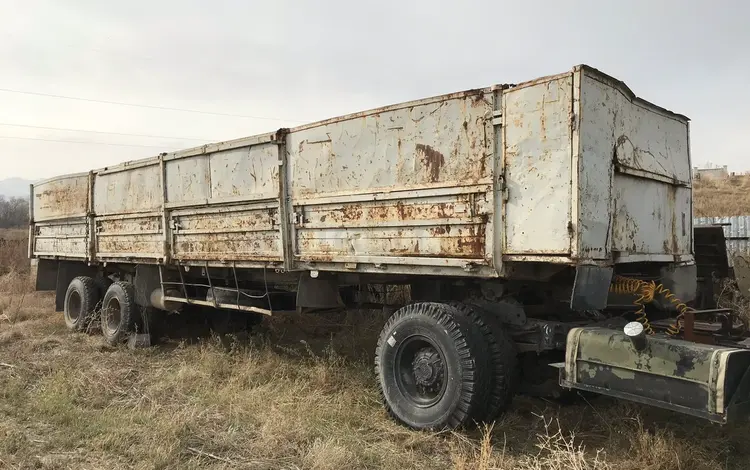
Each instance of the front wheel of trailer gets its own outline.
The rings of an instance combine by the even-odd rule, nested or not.
[[[452,429],[470,424],[476,410],[484,407],[490,391],[491,367],[487,345],[474,326],[455,308],[445,304],[424,302],[408,305],[396,311],[383,328],[376,349],[375,365],[379,387],[385,407],[394,419],[412,428],[429,430]]]

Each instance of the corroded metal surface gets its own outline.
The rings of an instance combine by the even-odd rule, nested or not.
[[[506,234],[504,251],[508,254],[570,254],[572,234],[570,228],[572,200],[571,185],[572,172],[571,147],[572,84],[573,78],[571,74],[551,81],[536,83],[509,90],[504,93],[504,160],[507,200],[505,208]]]
[[[100,218],[96,220],[96,246],[98,255],[106,258],[119,257],[158,258],[162,256],[162,237],[161,216],[157,213],[150,216],[146,216],[122,218]]]
[[[52,220],[56,219],[85,216],[88,210],[89,177],[88,173],[59,178],[36,184],[33,191],[34,219],[38,221]]]
[[[97,174],[94,183],[94,211],[97,216],[130,214],[140,212],[149,212],[159,210],[162,205],[162,193],[158,162],[151,165],[126,169],[122,171],[101,173]]]
[[[185,158],[166,161],[166,202],[175,205],[197,202],[207,203],[234,198],[258,199],[269,198],[278,198],[279,190],[279,159],[277,145],[270,143],[227,150],[205,155],[190,156]]]
[[[349,263],[376,262],[378,257],[416,257],[434,260],[433,264],[439,266],[444,258],[462,258],[490,264],[492,240],[487,238],[487,225],[492,219],[492,211],[487,209],[492,197],[490,185],[479,190],[463,186],[491,182],[492,166],[491,138],[486,133],[487,117],[491,115],[493,95],[484,91],[474,91],[437,101],[426,100],[372,114],[355,115],[348,119],[331,121],[319,126],[311,126],[290,134],[288,140],[292,208],[298,219],[295,225],[295,255],[299,260],[331,262],[341,259]],[[378,195],[392,193],[393,199],[377,201]]]
[[[88,225],[85,220],[77,221],[72,221],[69,220],[61,222],[54,222],[36,225],[34,239],[33,250],[36,255],[42,255],[83,258],[87,256],[88,252]]]
[[[691,261],[690,181],[687,119],[639,99],[620,82],[583,66],[569,72],[512,86],[498,86],[413,101],[256,136],[199,147],[36,184],[31,210],[36,222],[67,219],[79,232],[65,239],[60,227],[37,225],[33,249],[36,256],[87,256],[91,262],[126,259],[220,265],[271,266],[278,268],[493,277],[514,275],[504,263],[533,262],[573,265],[590,262],[609,264],[632,261]]]
[[[317,196],[335,191],[358,190],[386,191],[432,184],[438,187],[487,181],[491,176],[491,155],[485,130],[485,120],[492,107],[492,94],[477,92],[472,95],[406,107],[329,123],[290,133],[287,144],[291,169],[291,193],[294,205],[309,195]]]
[[[297,240],[297,254],[301,259],[331,261],[340,256],[347,256],[350,261],[355,261],[357,257],[391,256],[484,259],[486,254],[486,236],[487,213],[480,213],[478,200],[485,200],[487,194],[479,193],[413,198],[402,198],[395,200],[362,202],[347,204],[324,204],[304,206],[301,216],[302,221],[296,226]]]
[[[655,335],[647,335],[644,349],[639,350],[636,346],[622,331],[596,327],[572,328],[567,337],[566,358],[560,383],[567,387],[593,391],[617,397],[633,399],[641,402],[707,418],[720,422],[726,422],[731,401],[748,397],[735,397],[735,393],[744,393],[739,390],[739,381],[750,367],[750,350],[703,344]]]
[[[230,211],[215,212],[197,211],[180,211],[173,214],[173,257],[178,260],[247,260],[280,262],[282,258],[281,241],[279,229],[278,207],[267,207],[239,206]]]
[[[667,112],[634,97],[631,92],[609,78],[583,70],[580,88],[580,152],[579,201],[580,213],[577,225],[581,257],[604,258],[611,256],[637,258],[646,261],[655,255],[667,256],[662,261],[668,261],[670,256],[687,256],[691,254],[692,238],[691,201],[691,174],[688,121],[686,117]]]

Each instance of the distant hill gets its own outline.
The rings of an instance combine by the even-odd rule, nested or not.
[[[6,179],[0,180],[0,196],[5,196],[6,198],[15,197],[20,197],[27,198],[29,194],[29,185],[34,181],[18,178],[10,178]]]

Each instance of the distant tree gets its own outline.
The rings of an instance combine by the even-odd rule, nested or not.
[[[0,228],[16,228],[28,225],[28,203],[27,199],[14,197],[8,198],[4,196],[0,195]]]

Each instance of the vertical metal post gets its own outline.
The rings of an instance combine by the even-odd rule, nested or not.
[[[190,304],[191,302],[187,292],[186,286],[183,273],[182,272],[182,267],[181,267],[178,262],[177,269],[179,274],[182,287],[184,296],[186,301],[186,303]]]
[[[97,237],[96,228],[96,223],[94,207],[94,194],[95,176],[93,172],[89,172],[88,179],[88,190],[87,213],[87,227],[89,234],[87,256],[88,263],[90,264],[94,262],[96,258]]]
[[[162,266],[160,265],[158,265],[159,275],[160,282],[160,286],[162,293],[163,296],[166,296],[166,291],[164,287],[164,282],[163,277]]]
[[[205,262],[205,266],[207,279],[211,290],[214,305],[215,309],[219,307],[215,293],[215,290],[210,275],[208,262]]]
[[[232,261],[232,267],[235,284],[235,285],[237,292],[237,297],[236,302],[238,310],[240,309],[240,294],[236,269],[236,262]]]
[[[293,269],[292,230],[292,222],[290,217],[292,209],[288,185],[289,186],[287,165],[288,163],[286,140],[289,130],[287,129],[279,129],[276,134],[276,140],[278,156],[279,180],[279,210],[281,245],[281,255],[285,270],[289,271]]]
[[[30,183],[29,188],[29,226],[28,249],[28,256],[30,260],[33,258],[34,250],[35,225],[34,220],[34,185]]]
[[[493,101],[491,121],[488,135],[492,136],[491,149],[492,161],[491,165],[492,171],[492,190],[489,194],[492,199],[492,229],[486,241],[489,253],[491,253],[494,269],[499,272],[503,269],[502,261],[503,249],[505,245],[504,241],[506,236],[504,224],[507,188],[505,179],[504,150],[504,124],[503,107],[504,97],[502,87],[493,88]]]
[[[163,235],[162,248],[163,264],[165,265],[170,262],[171,252],[171,234],[167,205],[167,192],[166,169],[166,164],[164,160],[165,154],[161,154],[159,157],[161,193],[161,220]]]
[[[572,75],[572,81],[573,85],[572,94],[570,105],[570,113],[571,153],[571,210],[569,222],[573,229],[570,235],[570,253],[573,258],[579,258],[581,224],[580,226],[579,178],[582,167],[581,161],[580,122],[581,115],[580,108],[581,96],[580,96],[582,73],[581,69],[577,68]],[[591,257],[583,253],[581,257]]]

